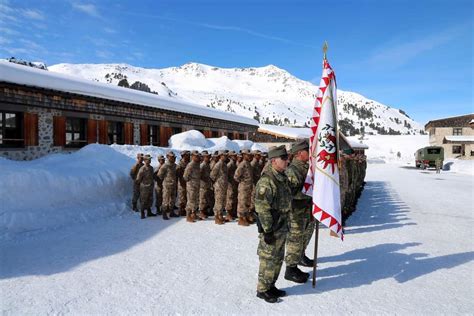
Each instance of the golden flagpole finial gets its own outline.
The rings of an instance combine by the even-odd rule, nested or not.
[[[322,49],[323,51],[323,59],[326,60],[327,58],[326,59],[326,55],[328,48],[328,46],[327,41],[325,41]]]

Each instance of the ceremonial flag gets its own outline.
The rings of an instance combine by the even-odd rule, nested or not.
[[[339,173],[338,131],[337,128],[337,108],[336,81],[334,72],[325,57],[324,59],[322,76],[317,94],[311,122],[310,151],[309,169],[302,192],[312,197],[313,201],[313,206],[312,213],[315,218],[326,226],[343,240],[340,194]]]

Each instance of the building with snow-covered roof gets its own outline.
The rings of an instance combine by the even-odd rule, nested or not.
[[[4,61],[0,61],[0,156],[21,160],[37,158],[52,152],[71,151],[90,143],[113,144],[127,144],[167,146],[170,136],[188,130],[195,129],[200,131],[207,137],[227,136],[231,139],[248,139],[250,133],[256,132],[259,123],[252,119],[218,110],[149,93],[81,79]]]
[[[451,158],[474,159],[474,114],[464,115],[432,120],[425,125],[425,129],[429,134],[429,141],[431,146],[443,146],[445,158]]]

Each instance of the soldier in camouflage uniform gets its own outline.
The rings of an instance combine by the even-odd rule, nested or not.
[[[177,178],[176,171],[177,167],[175,162],[176,158],[175,154],[171,151],[167,153],[167,162],[159,169],[158,174],[159,179],[162,181],[163,191],[162,195],[163,197],[162,207],[163,219],[165,220],[169,219],[167,214],[170,213],[170,217],[179,217],[179,215],[175,214],[174,209],[175,204],[176,200],[177,186]]]
[[[151,208],[153,203],[153,190],[154,186],[153,175],[153,167],[149,164],[151,164],[151,155],[145,155],[144,160],[145,164],[139,170],[135,181],[140,187],[140,192],[141,218],[145,218],[145,209],[147,212],[147,217],[157,216],[151,212]]]
[[[227,194],[228,178],[227,161],[226,163],[227,155],[224,151],[219,151],[219,160],[214,166],[211,172],[210,176],[214,184],[214,194],[215,200],[214,209],[215,219],[215,223],[221,225],[225,223],[223,216],[223,211],[225,207],[226,198]]]
[[[238,167],[243,160],[243,156],[241,152],[240,151],[237,155],[236,163],[236,167]]]
[[[291,208],[291,192],[285,172],[288,164],[288,157],[286,149],[284,145],[272,149],[269,153],[269,159],[271,159],[271,167],[265,171],[256,186],[256,192],[255,205],[258,218],[259,243],[257,252],[260,262],[258,275],[257,296],[267,302],[272,303],[276,302],[278,298],[286,295],[286,292],[276,288],[275,285],[280,272],[284,257],[285,243],[288,230],[287,215]]]
[[[253,182],[254,184],[251,197],[251,211],[249,215],[249,218],[251,223],[255,222],[254,212],[255,210],[255,187],[261,175],[262,170],[260,165],[261,153],[259,150],[252,151],[253,157],[250,163],[253,171]]]
[[[200,154],[196,151],[192,151],[192,161],[187,165],[183,175],[183,178],[186,183],[187,202],[186,205],[186,220],[189,222],[194,222],[198,217],[197,211],[199,207],[199,200],[200,178],[201,180],[200,171]],[[205,215],[199,212],[199,219],[205,219]]]
[[[157,216],[162,214],[162,210],[161,208],[163,199],[162,198],[162,181],[158,176],[159,169],[165,164],[165,159],[163,155],[158,155],[157,159],[159,163],[158,167],[155,169],[154,176],[155,185],[154,189],[155,193],[155,202],[156,212]]]
[[[234,179],[235,172],[237,167],[236,162],[236,155],[234,151],[229,151],[229,162],[227,163],[228,177],[228,184],[226,198],[226,205],[225,209],[227,214],[225,220],[228,221],[232,221],[235,219],[237,211],[238,184]]]
[[[199,209],[204,215],[207,219],[207,214],[209,214],[210,205],[210,201],[212,182],[210,176],[210,156],[206,150],[201,153],[202,161],[200,167],[200,172],[201,176],[199,194]]]
[[[140,187],[136,183],[136,179],[138,172],[143,165],[143,155],[142,153],[138,153],[136,158],[138,158],[136,162],[133,166],[130,171],[130,177],[132,178],[133,184],[132,210],[138,213],[137,204],[137,203],[139,199]]]
[[[238,188],[238,202],[237,209],[239,220],[237,225],[245,226],[249,226],[250,222],[249,216],[251,205],[251,197],[253,186],[253,171],[250,164],[251,155],[249,150],[242,150],[243,157],[243,161],[239,164],[235,172],[234,180],[239,183]]]
[[[186,181],[183,179],[184,171],[190,160],[190,152],[186,150],[181,152],[181,159],[178,164],[176,171],[177,175],[178,189],[178,205],[179,209],[178,214],[181,216],[185,216],[186,214],[185,208],[187,203]]]
[[[301,271],[297,266],[298,264],[309,267],[313,267],[313,260],[309,259],[305,254],[305,250],[311,238],[315,226],[315,222],[311,213],[312,205],[312,198],[302,192],[309,166],[309,144],[307,140],[303,140],[293,144],[291,151],[294,157],[292,162],[287,169],[286,172],[292,192],[292,209],[288,216],[289,228],[289,232],[287,237],[285,262],[286,266],[285,279],[299,283],[305,283],[310,275]]]

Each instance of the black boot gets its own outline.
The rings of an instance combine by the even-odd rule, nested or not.
[[[284,278],[288,280],[292,281],[296,283],[306,283],[309,277],[309,273],[305,273],[300,270],[297,266],[293,267],[287,266],[286,269]]]
[[[140,211],[141,215],[141,219],[144,219],[145,217],[145,212],[142,208]]]
[[[173,218],[177,217],[181,217],[180,216],[176,214],[174,210],[171,210],[170,212],[170,216],[168,217],[173,217]]]
[[[298,265],[306,267],[313,267],[314,264],[314,260],[313,260],[309,258],[305,255],[303,255],[303,256],[298,264]]]
[[[166,211],[165,210],[162,214],[163,221],[164,220],[169,220],[169,218]]]
[[[156,211],[156,215],[162,215],[162,211],[160,207],[157,206],[156,208],[157,210]]]
[[[153,213],[152,214],[151,209],[147,209],[147,217],[153,217],[157,215]]]
[[[274,286],[272,286],[269,291],[271,294],[277,297],[285,297],[286,295],[286,291],[282,290],[279,289]]]
[[[269,303],[275,303],[278,301],[278,297],[272,294],[271,291],[272,290],[269,290],[265,292],[257,292],[257,297],[262,299]]]

